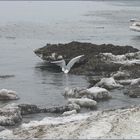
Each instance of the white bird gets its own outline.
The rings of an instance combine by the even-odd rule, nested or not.
[[[63,59],[59,61],[54,61],[50,63],[52,63],[56,64],[56,65],[61,67],[63,72],[66,73],[68,73],[73,65],[80,60],[80,58],[84,56],[85,55],[81,55],[76,57],[75,57],[69,61],[69,62],[66,66],[66,63],[64,59]]]

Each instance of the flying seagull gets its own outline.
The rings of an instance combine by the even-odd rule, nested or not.
[[[69,61],[69,62],[66,66],[66,63],[64,59],[63,59],[59,61],[54,61],[50,63],[56,64],[56,65],[61,67],[63,72],[66,73],[68,73],[73,65],[80,60],[80,58],[84,56],[85,55],[81,55],[76,57],[75,57]]]

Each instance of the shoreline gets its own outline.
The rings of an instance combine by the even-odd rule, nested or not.
[[[32,122],[22,124],[19,128],[15,128],[14,130],[5,130],[1,131],[0,136],[0,137],[5,138],[10,138],[16,139],[20,138],[25,139],[30,138],[28,139],[36,138],[43,139],[41,138],[54,139],[54,138],[61,139],[70,139],[68,138],[75,139],[94,139],[98,138],[103,139],[110,139],[114,138],[121,139],[139,138],[139,133],[140,129],[138,124],[140,120],[140,106],[132,106],[128,108],[113,110],[99,111],[91,112],[84,114],[80,114],[63,117],[56,117],[58,118],[50,117],[44,118],[43,120],[39,121],[30,121]]]

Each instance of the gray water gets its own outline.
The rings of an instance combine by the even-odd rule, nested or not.
[[[16,90],[21,100],[4,102],[0,101],[0,106],[13,102],[18,103],[31,103],[43,106],[63,105],[67,102],[62,95],[66,86],[73,87],[87,87],[88,85],[86,78],[87,77],[68,74],[68,75],[49,69],[44,62],[33,53],[34,49],[42,47],[47,43],[62,43],[69,42],[74,40],[84,42],[90,42],[99,44],[106,43],[110,43],[120,45],[131,45],[140,49],[140,33],[131,31],[129,29],[129,20],[133,18],[140,18],[140,0],[126,1],[119,1],[112,1],[49,1],[6,1],[8,2],[0,1],[0,75],[16,75],[13,77],[5,79],[0,79],[0,89],[3,88]],[[123,95],[122,91],[115,90],[113,93],[113,99],[106,102],[100,102],[98,106],[100,109],[120,107],[139,103],[139,99],[132,99]]]

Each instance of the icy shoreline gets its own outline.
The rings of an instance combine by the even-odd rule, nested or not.
[[[1,131],[0,136],[2,138],[14,138],[12,139],[18,138],[23,139],[32,138],[59,139],[83,139],[104,138],[120,138],[122,139],[139,138],[140,128],[139,121],[140,123],[140,106],[132,106],[128,108],[113,110],[99,111],[91,112],[83,114],[79,114],[63,117],[56,117],[58,118],[51,117],[47,117],[40,121],[32,121],[26,124],[25,123],[20,126],[19,127],[12,130],[8,130],[8,129]]]
[[[140,121],[140,106],[131,106],[130,104],[128,108],[124,108],[109,110],[105,110],[95,111],[96,105],[101,103],[105,99],[112,100],[112,90],[119,88],[120,90],[125,89],[127,90],[123,93],[133,98],[139,98],[139,92],[140,88],[139,86],[140,82],[139,73],[139,63],[132,62],[134,63],[122,63],[122,64],[118,71],[114,72],[107,76],[105,76],[99,80],[94,79],[92,87],[84,89],[81,89],[76,87],[73,89],[66,89],[64,96],[66,97],[68,105],[64,106],[59,106],[51,108],[40,108],[35,105],[21,104],[13,106],[9,104],[7,108],[5,107],[1,108],[0,125],[1,123],[0,138],[25,139],[31,139],[35,138],[46,139],[78,139],[113,138],[119,138],[123,139],[134,138],[139,138],[140,127],[138,124]],[[139,60],[140,52],[136,52],[134,53],[127,53],[124,55],[116,55],[104,53],[101,54],[101,59],[105,60],[110,64],[113,60],[120,63],[120,62],[135,60]],[[47,115],[41,120],[31,121],[27,123],[23,122],[24,115],[30,114],[34,114],[36,113],[59,113],[58,117],[48,117]],[[80,110],[82,108],[93,108],[92,112],[86,113],[81,113]],[[11,129],[9,129],[9,126],[15,126]],[[5,125],[7,127],[1,127]]]

